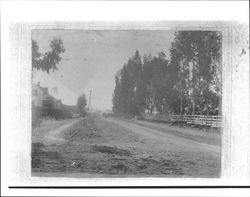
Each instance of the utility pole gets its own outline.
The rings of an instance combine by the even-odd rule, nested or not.
[[[88,111],[90,112],[91,97],[92,91],[93,90],[90,90],[89,101]]]

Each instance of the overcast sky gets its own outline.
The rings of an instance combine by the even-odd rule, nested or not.
[[[49,50],[50,41],[54,38],[61,38],[64,44],[66,51],[61,55],[63,59],[57,66],[58,70],[49,74],[39,71],[36,72],[33,79],[35,83],[40,82],[41,86],[50,88],[49,90],[54,87],[58,87],[58,98],[60,98],[64,104],[75,105],[77,101],[77,97],[84,93],[88,101],[89,97],[89,91],[92,90],[91,107],[95,109],[104,110],[112,109],[112,96],[115,85],[115,81],[114,77],[118,70],[122,68],[123,64],[127,61],[130,56],[134,54],[136,50],[139,50],[141,57],[144,54],[149,54],[156,55],[159,51],[164,51],[168,58],[170,44],[174,37],[174,31],[150,31],[138,30],[140,31],[131,30],[119,31],[115,30],[107,31],[103,31],[99,30],[95,31],[77,30],[32,30],[32,39],[37,41],[41,53],[42,52]]]

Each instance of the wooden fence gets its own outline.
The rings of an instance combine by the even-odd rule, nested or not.
[[[209,115],[173,115],[169,116],[165,115],[151,115],[147,114],[143,117],[147,120],[151,120],[167,122],[177,122],[190,124],[197,125],[207,126],[216,128],[221,127],[221,123],[222,119],[221,116]]]

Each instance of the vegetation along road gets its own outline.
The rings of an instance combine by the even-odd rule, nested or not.
[[[147,176],[154,177],[162,176],[167,177],[218,177],[220,173],[220,147],[218,143],[220,138],[218,133],[206,133],[201,131],[191,132],[187,129],[171,126],[155,123],[140,121],[134,122],[112,118],[89,117],[80,119],[72,119],[61,121],[47,121],[41,123],[40,127],[33,129],[32,160],[32,174],[36,176],[58,176],[81,177],[103,177],[124,176],[128,177],[139,176],[143,177]]]

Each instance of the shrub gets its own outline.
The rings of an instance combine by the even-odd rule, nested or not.
[[[32,125],[33,127],[39,125],[41,122],[42,113],[43,109],[42,107],[37,107],[33,105],[32,108]]]
[[[57,106],[51,105],[50,104],[42,107],[38,106],[36,106],[32,105],[32,125],[33,127],[39,125],[41,121],[41,119],[46,118],[54,119],[58,120],[61,119],[65,119],[72,118],[72,115],[70,111],[64,106],[63,105],[59,106],[55,107]]]

